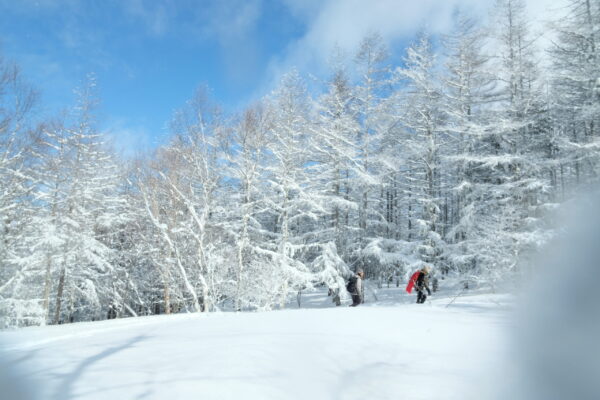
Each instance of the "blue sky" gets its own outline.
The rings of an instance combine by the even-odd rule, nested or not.
[[[337,44],[351,53],[366,31],[378,30],[392,48],[401,48],[413,38],[418,29],[425,25],[432,33],[447,32],[455,8],[460,7],[477,16],[484,17],[493,0],[158,0],[0,0],[0,51],[6,57],[19,63],[29,81],[41,91],[43,111],[49,114],[73,105],[73,89],[81,84],[87,74],[93,72],[97,77],[101,102],[99,113],[102,128],[114,138],[118,149],[125,154],[154,147],[164,141],[168,133],[167,125],[174,111],[181,107],[199,85],[207,84],[212,90],[213,96],[226,110],[234,111],[267,93],[287,70],[295,66],[302,72],[322,76],[327,69],[327,59],[333,45]],[[541,9],[553,0],[535,0],[533,7]]]

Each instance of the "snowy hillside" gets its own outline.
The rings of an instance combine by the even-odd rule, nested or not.
[[[308,308],[259,313],[182,314],[32,328],[0,333],[0,343],[4,359],[22,378],[16,381],[37,391],[32,398],[52,399],[338,399],[476,399],[488,385],[490,375],[504,358],[512,297],[505,295],[479,295],[461,296],[447,308],[451,298],[442,295],[423,305],[404,303],[415,300],[394,288],[379,290],[380,301],[355,308],[345,307],[317,308],[330,299],[320,292],[305,296],[304,303]]]

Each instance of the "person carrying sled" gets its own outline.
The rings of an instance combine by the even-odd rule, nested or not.
[[[427,291],[428,295],[431,295],[431,291],[429,287],[429,278],[431,270],[431,266],[424,266],[423,268],[415,272],[411,277],[407,286],[406,291],[409,293],[411,293],[413,286],[417,291],[417,303],[420,304],[425,303],[426,298],[425,291]]]
[[[362,269],[358,269],[355,275],[351,277],[347,285],[347,289],[350,293],[352,298],[353,303],[349,306],[355,307],[364,302],[364,293],[363,286],[364,272]]]

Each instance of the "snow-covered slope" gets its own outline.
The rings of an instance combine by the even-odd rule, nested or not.
[[[14,374],[22,378],[16,381],[35,391],[33,398],[48,399],[319,399],[476,399],[487,384],[487,378],[503,357],[506,350],[507,307],[511,302],[511,296],[493,295],[460,296],[449,308],[449,298],[436,299],[425,305],[384,302],[366,304],[358,308],[342,307],[297,309],[259,313],[182,314],[25,329],[0,333],[0,344],[3,358]],[[317,293],[304,299],[307,305],[317,305],[328,299],[323,293]],[[389,289],[389,294],[400,289]]]

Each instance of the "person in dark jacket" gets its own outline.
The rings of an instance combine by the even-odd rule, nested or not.
[[[431,266],[426,266],[422,268],[415,282],[415,287],[417,291],[417,303],[420,304],[425,303],[426,298],[425,291],[427,291],[428,295],[431,295],[431,291],[429,287],[429,278],[431,270]]]
[[[353,303],[350,305],[354,307],[364,302],[364,287],[363,282],[364,276],[364,272],[362,269],[358,269],[355,275],[351,279],[355,280],[354,290],[350,291]]]

